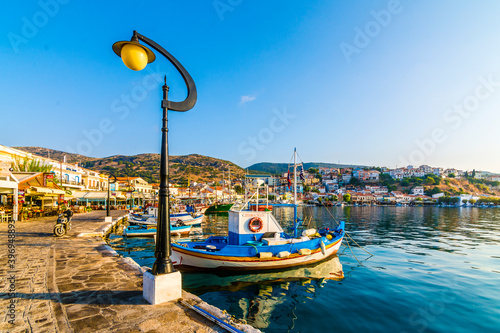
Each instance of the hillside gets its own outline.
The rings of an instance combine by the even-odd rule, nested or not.
[[[294,164],[280,163],[274,163],[264,162],[262,163],[257,163],[252,165],[247,168],[250,170],[270,174],[281,174],[287,172],[289,166],[291,166]],[[310,168],[317,168],[321,167],[330,168],[352,168],[359,167],[363,168],[366,166],[356,165],[338,164],[332,163],[312,162],[304,163],[304,169],[307,170]]]
[[[97,159],[98,158],[84,156],[84,155],[69,153],[57,150],[47,148],[37,147],[11,147],[13,148],[34,154],[35,155],[56,160],[61,162],[66,155],[66,162],[71,163],[81,163]]]
[[[142,178],[151,183],[159,183],[160,154],[142,154],[131,156],[118,155],[102,158],[94,158],[76,154],[72,154],[45,148],[37,147],[14,147],[20,150],[30,152],[37,156],[49,157],[56,160],[61,160],[66,154],[68,163],[79,163],[82,167],[93,170],[107,170],[111,172],[116,176],[137,176]],[[188,176],[191,181],[208,182],[221,180],[224,170],[227,179],[227,171],[230,167],[232,179],[243,177],[245,173],[244,169],[229,161],[196,154],[182,156],[170,156],[169,159],[170,182],[180,184],[187,184]]]

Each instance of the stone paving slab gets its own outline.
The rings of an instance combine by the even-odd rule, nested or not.
[[[191,332],[202,333],[225,332],[225,330],[176,302],[172,302],[153,306],[147,303],[142,297],[142,270],[129,259],[118,256],[107,246],[101,237],[92,237],[91,234],[102,232],[106,227],[104,221],[105,212],[97,211],[88,213],[75,214],[73,218],[73,227],[69,234],[59,238],[53,237],[52,230],[57,217],[52,217],[15,223],[15,273],[8,267],[8,227],[6,223],[0,224],[0,332],[173,332],[186,333]],[[183,292],[183,300],[207,309],[211,307],[194,295]],[[15,297],[10,297],[9,290],[13,285],[8,281],[11,276],[15,277]],[[114,219],[124,215],[125,211],[110,211]],[[239,328],[248,332],[260,332],[247,325],[243,325]],[[218,309],[212,310],[215,315],[223,315]],[[76,237],[83,233],[88,233],[87,237]],[[15,319],[12,325],[12,316],[14,312]]]

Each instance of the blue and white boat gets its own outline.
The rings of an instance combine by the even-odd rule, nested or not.
[[[201,224],[203,219],[203,214],[197,214],[193,212],[187,213],[189,212],[183,212],[181,213],[174,213],[170,214],[170,223],[173,224],[181,222],[185,225],[192,225]],[[129,224],[140,225],[157,225],[157,216],[154,211],[152,214],[134,214],[130,213],[128,218]]]
[[[228,212],[228,236],[212,236],[204,241],[183,241],[172,244],[172,254],[171,258],[174,265],[184,267],[190,267],[200,269],[217,269],[258,271],[287,268],[311,264],[327,259],[336,254],[342,242],[344,235],[345,224],[341,221],[336,229],[322,228],[318,230],[312,229],[304,230],[300,236],[296,235],[299,224],[297,217],[297,206],[294,204],[294,236],[286,234],[274,216],[271,211],[259,211],[258,206],[253,211],[247,208],[250,201],[259,191],[259,186],[264,182],[260,179],[255,193],[246,203],[241,210],[232,210]],[[296,198],[296,186],[294,186],[294,198]],[[296,164],[294,163],[294,173],[296,176]]]
[[[154,237],[157,231],[156,226],[138,225],[133,226],[129,226],[123,230],[123,236],[130,237]],[[190,225],[181,225],[177,226],[171,226],[170,231],[171,235],[186,235],[190,233],[192,226]]]

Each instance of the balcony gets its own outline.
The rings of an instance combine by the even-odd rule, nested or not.
[[[66,180],[63,179],[62,183],[62,187],[74,188],[79,189],[83,189],[85,186],[86,185],[82,182],[73,181],[69,180],[70,181]]]

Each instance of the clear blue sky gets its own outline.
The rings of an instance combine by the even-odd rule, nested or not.
[[[409,164],[500,171],[500,129],[500,3],[496,1],[399,1],[251,1],[247,0],[187,1],[107,1],[96,3],[62,0],[43,0],[26,2],[9,2],[0,13],[1,121],[0,143],[9,146],[39,146],[100,157],[121,154],[130,155],[147,152],[159,152],[161,111],[160,107],[161,89],[155,78],[167,74],[171,100],[182,100],[186,93],[183,81],[166,59],[160,56],[142,72],[134,72],[126,68],[110,47],[116,40],[129,40],[134,29],[168,49],[189,70],[197,85],[199,102],[187,113],[169,112],[170,155],[197,153],[230,160],[243,167],[259,162],[288,162],[295,146],[304,161],[336,162],[394,167]]]

